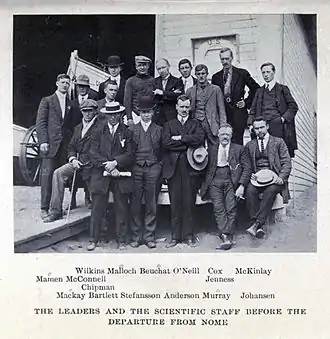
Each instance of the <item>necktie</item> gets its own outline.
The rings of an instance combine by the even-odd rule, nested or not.
[[[269,92],[270,91],[269,84],[266,84],[266,88]]]
[[[184,80],[184,89],[186,92],[187,81],[186,77]]]
[[[264,142],[264,138],[262,138],[264,137],[260,138],[261,149],[261,153],[264,153],[265,151]]]
[[[111,127],[110,131],[112,136],[114,135],[114,126],[111,126]]]
[[[220,161],[222,165],[225,165],[227,163],[227,159],[225,147],[224,148],[221,144],[221,148]]]
[[[185,122],[183,117],[181,117],[180,121],[183,126]]]

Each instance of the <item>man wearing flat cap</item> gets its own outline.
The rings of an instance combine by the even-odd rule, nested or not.
[[[57,89],[54,94],[47,97],[42,98],[37,113],[36,126],[38,141],[40,145],[40,155],[42,159],[41,166],[41,175],[40,179],[41,187],[41,219],[47,218],[52,190],[52,177],[55,169],[66,163],[67,148],[73,132],[72,109],[72,104],[67,95],[70,84],[70,77],[66,74],[58,74],[56,81],[56,85]]]
[[[64,196],[65,184],[73,178],[75,171],[77,171],[82,179],[86,182],[86,186],[89,187],[91,171],[92,165],[89,158],[89,153],[91,137],[91,133],[97,124],[97,102],[91,99],[87,99],[82,102],[80,108],[83,116],[82,123],[76,126],[72,137],[68,146],[68,162],[54,171],[52,182],[52,192],[50,204],[50,211],[47,217],[42,221],[47,222],[51,222],[62,218],[62,205]]]
[[[132,236],[131,247],[137,247],[144,242],[148,248],[155,248],[156,212],[162,166],[162,153],[161,149],[162,135],[162,127],[152,122],[155,108],[155,104],[152,97],[143,96],[139,98],[139,102],[138,107],[141,119],[139,123],[131,127],[132,135],[132,151],[135,156],[135,161],[132,168],[133,180],[132,211]],[[143,199],[145,203],[145,209],[142,219],[141,217],[142,203]]]
[[[140,56],[135,56],[135,66],[137,73],[133,76],[128,79],[126,83],[125,89],[124,100],[124,105],[126,110],[127,118],[127,122],[130,127],[135,123],[139,123],[140,119],[138,107],[138,98],[141,96],[153,96],[154,84],[154,78],[149,75],[149,71],[151,63],[151,59],[145,56],[138,55]]]
[[[262,238],[265,234],[263,226],[270,213],[277,194],[281,193],[284,202],[287,203],[289,197],[288,186],[288,180],[291,170],[291,159],[286,145],[283,139],[273,136],[268,133],[269,126],[264,117],[256,117],[253,121],[252,126],[257,138],[252,140],[245,146],[247,155],[249,156],[252,169],[251,181],[248,186],[246,192],[247,205],[251,220],[251,226],[246,231],[254,237]],[[261,201],[260,194],[263,193]]]
[[[110,75],[108,79],[104,82],[102,82],[99,86],[99,100],[105,97],[106,96],[105,89],[105,85],[109,80],[114,81],[117,83],[118,89],[115,99],[115,101],[119,102],[122,106],[124,99],[124,94],[126,82],[126,80],[122,75],[121,73],[123,68],[124,63],[122,62],[121,61],[120,57],[116,55],[112,55],[108,57],[106,65],[109,73]]]
[[[93,165],[90,188],[92,195],[92,203],[91,228],[92,238],[87,248],[89,250],[94,250],[100,239],[100,234],[103,217],[107,208],[110,190],[113,194],[115,215],[116,223],[116,236],[119,249],[125,249],[129,214],[129,199],[132,189],[131,166],[134,160],[131,148],[130,135],[127,127],[121,122],[123,113],[126,109],[117,102],[109,102],[99,111],[106,116],[106,120],[102,124],[98,124],[91,137],[90,159]]]
[[[172,238],[166,247],[174,247],[180,242],[184,242],[192,247],[196,245],[196,240],[194,235],[193,220],[193,212],[197,193],[193,168],[189,165],[187,157],[187,151],[189,147],[198,147],[205,144],[205,134],[201,124],[198,120],[189,117],[190,105],[190,99],[185,95],[180,95],[177,100],[176,108],[178,113],[176,118],[165,123],[163,131],[163,145],[164,151],[163,162],[163,178],[167,180],[169,195],[171,206],[171,234]]]

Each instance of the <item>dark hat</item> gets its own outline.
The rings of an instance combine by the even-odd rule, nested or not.
[[[156,105],[153,99],[153,97],[149,96],[139,96],[138,101],[138,109],[141,111],[147,111],[152,109],[155,108]]]
[[[276,173],[268,169],[262,169],[255,173],[256,179],[257,180],[252,180],[251,178],[251,184],[257,187],[262,187],[270,185],[274,183],[278,177]]]
[[[89,79],[88,75],[82,74],[78,76],[76,82],[77,85],[90,86]]]
[[[89,110],[93,110],[98,108],[98,105],[96,101],[91,99],[87,99],[85,100],[84,100],[80,106],[80,110],[82,111]]]
[[[120,105],[119,102],[112,101],[114,102],[105,103],[105,106],[100,109],[100,112],[106,114],[112,114],[122,112],[125,110],[125,107]]]
[[[112,55],[108,57],[107,61],[106,66],[110,67],[113,66],[119,66],[124,64],[121,61],[120,57],[116,55]]]
[[[208,163],[208,153],[205,147],[201,146],[197,148],[189,147],[187,151],[187,158],[188,162],[192,168],[198,171],[204,170],[206,167]]]

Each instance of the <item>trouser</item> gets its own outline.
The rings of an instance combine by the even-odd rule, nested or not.
[[[235,198],[235,194],[232,181],[230,176],[230,172],[229,167],[220,168],[218,167],[214,178],[209,188],[209,194],[212,201],[214,214],[218,230],[220,235],[225,234],[232,235],[235,227],[237,210],[237,203]]]
[[[155,239],[156,220],[157,200],[159,191],[158,187],[162,167],[160,162],[150,166],[143,166],[135,165],[132,170],[133,176],[133,192],[131,209],[132,207],[132,241],[140,241],[141,237],[141,231],[143,231],[143,239],[145,242],[154,241]],[[143,195],[144,197],[145,205],[144,218],[141,217]]]
[[[62,165],[66,162],[66,157],[64,148],[61,144],[57,153],[54,157],[50,158],[42,158],[41,167],[40,186],[41,184],[41,209],[48,211],[50,203],[52,191],[52,181],[54,170]]]
[[[195,205],[196,195],[197,194],[194,183],[194,178],[190,176],[188,170],[189,166],[187,160],[185,152],[181,153],[177,162],[175,171],[172,177],[167,180],[168,184],[170,202],[171,206],[171,228],[172,240],[180,241],[181,240],[192,240],[194,236],[193,217],[193,210]]]
[[[231,141],[234,143],[238,144],[243,145],[243,139],[244,133],[247,123],[247,114],[246,109],[240,109],[236,107],[232,106],[235,104],[230,104],[226,103],[225,108],[226,108],[227,118],[227,122],[231,125],[233,129],[233,133]]]
[[[218,136],[214,136],[212,133],[209,123],[207,119],[203,119],[205,120],[200,120],[201,123],[206,135],[207,141],[210,145],[212,145],[216,144],[218,140]]]
[[[265,223],[266,219],[270,214],[276,195],[282,191],[284,185],[277,185],[273,184],[268,186],[262,187],[256,187],[249,183],[246,192],[246,200],[247,206],[252,222],[258,222],[262,225]],[[262,199],[259,198],[260,193],[264,193]]]
[[[129,217],[129,193],[122,193],[118,187],[118,183],[115,178],[110,184],[110,189],[113,193],[114,205],[115,216],[116,222],[116,239],[118,243],[126,243],[127,228]],[[105,194],[92,194],[92,208],[90,226],[90,232],[92,236],[94,242],[98,242],[100,239],[101,228],[102,224],[102,220],[105,214],[108,205],[109,193]]]

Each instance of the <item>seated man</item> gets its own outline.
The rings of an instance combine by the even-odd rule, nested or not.
[[[236,221],[237,207],[237,203],[236,199],[244,199],[245,190],[248,185],[251,174],[251,170],[250,159],[246,154],[243,146],[231,142],[233,131],[232,127],[228,124],[224,124],[220,128],[218,133],[219,141],[214,145],[209,146],[208,150],[209,156],[209,161],[205,181],[202,186],[200,193],[203,199],[208,194],[212,201],[214,214],[220,238],[222,241],[219,248],[225,250],[231,249],[232,245],[233,235]]]
[[[282,138],[274,137],[268,133],[269,126],[263,117],[258,117],[253,120],[253,128],[257,138],[250,141],[246,146],[246,152],[249,156],[252,167],[252,172],[251,181],[248,186],[246,193],[247,205],[252,222],[250,228],[246,231],[253,236],[261,238],[266,234],[262,227],[270,213],[277,193],[281,193],[285,201],[285,193],[288,197],[288,189],[287,185],[289,176],[291,171],[291,159],[286,145]],[[260,202],[260,193],[264,194]]]
[[[62,218],[62,206],[64,195],[65,185],[68,180],[72,179],[75,171],[77,170],[81,171],[82,178],[86,181],[88,188],[89,184],[91,166],[88,154],[90,146],[90,136],[93,128],[95,128],[97,116],[97,102],[91,99],[85,99],[80,107],[83,117],[82,123],[75,127],[74,133],[68,146],[68,154],[69,162],[60,167],[54,171],[52,182],[52,192],[50,204],[50,211],[47,217],[42,221],[46,223],[52,222],[58,219]]]

